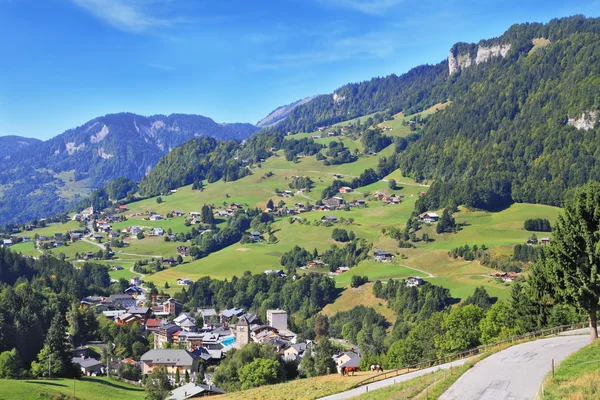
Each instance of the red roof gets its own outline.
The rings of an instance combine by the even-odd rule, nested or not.
[[[155,327],[159,325],[161,321],[157,319],[148,319],[146,322],[146,328],[151,327]]]
[[[127,208],[127,206],[125,205],[121,205],[120,204],[119,209],[124,210],[128,209]]]

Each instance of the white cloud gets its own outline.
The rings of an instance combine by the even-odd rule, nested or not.
[[[161,15],[165,15],[164,10],[171,2],[170,0],[70,0],[95,17],[120,30],[127,32],[140,33],[153,29],[163,27],[169,27],[182,20],[178,18],[168,18]]]
[[[316,0],[319,2],[327,5],[348,8],[364,13],[374,15],[382,14],[404,1],[405,0]]]
[[[255,69],[272,69],[296,67],[304,67],[319,64],[324,64],[348,60],[365,59],[386,59],[390,57],[406,44],[390,33],[380,32],[372,32],[361,35],[347,36],[340,34],[333,35],[327,38],[321,38],[314,43],[311,50],[300,52],[279,53],[266,59],[259,60],[251,64]]]

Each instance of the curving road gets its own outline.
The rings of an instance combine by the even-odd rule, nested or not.
[[[553,358],[556,365],[566,357],[590,343],[589,336],[559,336],[516,345],[493,355],[479,362],[465,374],[441,396],[439,400],[511,400],[534,399],[546,375],[551,372],[551,363]]]
[[[470,360],[470,358],[465,358],[445,364],[419,370],[395,377],[379,381],[363,386],[340,393],[321,398],[318,400],[341,400],[350,399],[372,391],[406,381],[433,372],[459,366]]]

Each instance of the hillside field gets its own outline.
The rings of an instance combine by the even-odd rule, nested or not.
[[[403,228],[414,210],[414,204],[420,193],[428,190],[428,184],[414,182],[397,170],[382,180],[341,196],[348,200],[365,199],[368,206],[354,208],[349,211],[338,210],[329,212],[313,211],[300,214],[304,224],[286,217],[277,219],[273,226],[277,242],[271,245],[266,242],[231,245],[200,260],[188,259],[181,265],[147,276],[144,280],[153,282],[162,289],[168,281],[170,288],[166,290],[171,294],[179,290],[175,280],[185,277],[195,280],[203,276],[226,280],[245,272],[260,273],[268,269],[280,269],[280,257],[297,245],[310,250],[324,251],[336,243],[331,237],[334,227],[315,226],[311,223],[328,214],[354,221],[342,227],[373,243],[373,250],[382,249],[398,255],[392,262],[376,262],[369,258],[347,273],[333,276],[338,287],[346,290],[353,275],[366,275],[372,281],[404,278],[417,275],[432,283],[448,287],[454,297],[463,298],[471,294],[476,286],[484,285],[492,297],[506,297],[510,286],[489,277],[492,270],[482,266],[476,261],[453,260],[448,257],[448,251],[463,245],[486,245],[495,254],[511,254],[514,244],[524,243],[532,233],[523,229],[524,220],[530,218],[548,218],[553,224],[559,212],[559,208],[541,205],[515,204],[499,212],[470,211],[462,208],[454,215],[458,223],[465,223],[464,229],[454,234],[435,234],[435,226],[424,226],[418,234],[427,233],[431,239],[429,243],[417,242],[414,248],[399,248],[396,241],[382,233],[382,229]],[[199,212],[203,204],[210,204],[221,210],[234,201],[247,208],[264,207],[270,198],[277,204],[282,199],[289,207],[298,202],[315,204],[324,188],[333,182],[335,174],[341,174],[343,179],[350,179],[359,175],[367,168],[376,168],[379,157],[393,155],[393,144],[375,156],[363,157],[352,163],[326,166],[314,157],[303,157],[296,163],[286,160],[281,150],[253,170],[252,174],[234,182],[219,181],[205,186],[202,191],[192,190],[190,186],[179,188],[175,193],[163,196],[160,204],[155,197],[127,204],[126,221],[112,224],[115,230],[135,225],[148,229],[159,227],[176,233],[189,231],[191,227],[185,225],[186,217],[175,217],[154,221],[148,221],[148,210],[165,216],[174,210],[182,210],[187,216],[191,211]],[[146,237],[140,240],[132,238],[126,248],[116,249],[115,259],[105,263],[111,266],[122,265],[126,270],[110,272],[112,278],[130,277],[129,269],[137,260],[176,256],[176,248],[182,242],[166,242],[163,237]],[[289,190],[289,184],[294,176],[309,176],[315,183],[311,191],[286,198],[278,197],[275,190]],[[62,253],[72,260],[76,252],[99,251],[98,245],[90,242],[80,241],[51,251],[56,255]],[[76,221],[19,234],[32,237],[37,233],[49,235],[79,227]],[[376,191],[405,196],[400,204],[386,204],[367,195]],[[13,246],[16,250],[32,256],[40,255],[30,242]],[[342,140],[346,145],[360,148],[361,144],[347,137],[316,139],[325,143],[332,140]],[[395,191],[388,187],[388,179],[394,179],[398,182]],[[444,108],[445,103],[430,108],[425,114]],[[226,224],[226,219],[217,219],[218,227]],[[340,298],[351,296],[345,291]],[[316,272],[329,273],[324,268]],[[548,234],[538,233],[540,237]]]
[[[73,395],[73,388],[75,383],[75,396],[79,399],[110,400],[141,400],[145,398],[145,392],[144,388],[129,385],[122,382],[100,377],[86,377],[75,381],[70,379],[19,380],[12,380],[0,379],[0,399],[36,400],[42,398],[49,398],[58,394],[66,395],[70,399]]]

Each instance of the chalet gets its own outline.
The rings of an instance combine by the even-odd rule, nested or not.
[[[545,237],[540,239],[540,243],[543,245],[548,245],[550,243],[551,239],[547,237]]]
[[[208,396],[218,395],[227,393],[225,391],[213,385],[209,385],[198,383],[188,383],[184,385],[171,391],[170,395],[166,400],[183,400]]]
[[[342,177],[342,175],[340,174],[333,174],[334,177],[338,179],[341,179]]]
[[[75,242],[79,240],[80,240],[83,235],[79,233],[72,233],[70,236],[70,240],[71,242]]]
[[[186,214],[183,211],[179,210],[173,210],[172,213],[173,216],[183,216]]]
[[[226,211],[218,210],[214,213],[219,217],[230,217],[231,215],[232,214]]]
[[[175,374],[177,370],[184,375],[186,373],[191,376],[198,372],[199,358],[193,355],[189,352],[185,350],[175,349],[155,349],[147,352],[141,357],[142,367],[142,374],[150,374],[156,366],[165,366],[168,374]]]
[[[54,243],[54,247],[60,247],[64,246],[65,242],[64,244],[64,241],[57,241]]]
[[[350,268],[348,267],[342,266],[344,267],[339,267],[336,271],[336,273],[340,274],[346,272],[350,270]]]
[[[248,236],[249,236],[250,239],[254,241],[258,241],[261,240],[261,236],[260,232],[257,232],[253,231],[255,232],[250,232]]]
[[[420,277],[416,276],[414,277],[410,277],[406,279],[405,284],[408,287],[418,287],[423,285],[424,283],[423,279]]]
[[[187,246],[178,246],[176,250],[177,250],[177,254],[182,256],[183,257],[189,256],[189,247]]]
[[[344,199],[340,197],[333,197],[323,200],[323,204],[328,206],[331,208],[337,208],[343,205],[344,203]]]
[[[130,295],[126,294],[113,294],[109,296],[108,301],[110,303],[114,306],[119,306],[125,309],[135,306],[136,302],[134,298]]]
[[[324,266],[325,264],[323,261],[319,260],[311,260],[313,261],[309,261],[306,266],[309,268],[314,267]]]
[[[191,217],[195,217],[196,218],[201,216],[201,213],[199,212],[191,212],[189,214]]]
[[[92,238],[98,242],[101,242],[104,237],[102,235],[98,234],[94,234],[93,233]]]
[[[350,187],[344,186],[340,188],[339,189],[339,193],[349,193],[353,192],[353,189]]]
[[[27,236],[26,236],[24,237],[23,238],[23,242],[27,243],[31,241],[31,238]]]
[[[281,277],[285,277],[286,275],[283,271],[283,270],[276,269],[274,270],[269,269],[264,271],[265,275],[275,275]]]
[[[113,267],[114,272],[115,271],[119,271],[125,269],[122,266],[118,265],[117,265]]]
[[[319,139],[322,138],[318,135],[312,135],[311,138],[314,139]]]
[[[394,258],[394,256],[392,253],[381,250],[378,250],[374,252],[374,259],[375,261],[384,262],[388,261]]]
[[[354,205],[357,206],[364,206],[366,203],[364,199],[358,199],[354,201]]]
[[[202,319],[204,326],[207,326],[218,319],[218,315],[215,309],[209,308],[211,309],[198,309],[198,313]]]
[[[154,221],[162,220],[162,216],[158,214],[154,214],[149,217],[149,220]]]
[[[190,332],[195,331],[196,329],[196,322],[194,318],[186,314],[181,314],[173,320],[173,324],[174,323],[185,331]]]
[[[119,211],[127,211],[128,209],[126,205],[121,205],[118,207]]]
[[[80,368],[83,376],[90,376],[98,374],[103,370],[103,363],[98,360],[91,358],[87,358],[84,356],[80,357],[72,357],[72,363]]]
[[[340,354],[333,357],[337,368],[339,373],[343,367],[359,367],[362,358],[361,354],[357,351],[353,350],[349,350],[345,352]]]
[[[128,233],[133,234],[131,235],[136,235],[142,232],[142,231],[141,227],[137,226],[131,226]]]
[[[89,260],[89,259],[93,259],[94,257],[94,253],[90,252],[87,252],[84,257],[84,259]]]
[[[47,236],[43,235],[40,235],[39,237],[39,241],[45,241],[47,240]]]
[[[309,341],[305,343],[301,343],[293,344],[288,347],[284,350],[283,355],[284,360],[289,361],[294,361],[299,362],[304,355],[307,349],[314,349],[314,344]]]
[[[76,214],[73,215],[71,219],[73,220],[71,221],[81,221],[82,216],[81,215],[76,213]]]
[[[240,308],[235,308],[234,306],[234,308],[223,310],[220,314],[221,323],[227,323],[231,322],[231,321],[234,316],[238,318],[245,314],[245,310]]]
[[[229,208],[230,208],[235,210],[240,209],[243,207],[239,204],[237,203],[233,203],[231,204],[230,204]]]
[[[117,238],[121,235],[120,234],[119,232],[113,231],[114,232],[110,232],[109,235],[110,238]]]
[[[184,285],[186,286],[191,284],[193,282],[188,278],[180,278],[178,279],[177,280],[177,285],[183,286]]]
[[[54,236],[55,239],[62,239],[63,237],[63,233],[55,233]]]
[[[321,218],[321,221],[326,222],[337,222],[338,220],[338,218],[336,216],[332,215],[326,215]]]
[[[8,239],[4,239],[6,240],[3,240],[3,246],[4,248],[8,248],[12,246],[13,244],[12,240]]]
[[[155,228],[154,227],[150,234],[153,236],[162,236],[164,235],[164,231],[163,228],[159,227]]]
[[[161,265],[165,266],[169,266],[169,267],[173,266],[177,264],[177,261],[172,257],[171,257],[161,260]]]
[[[399,204],[401,201],[399,197],[393,196],[392,197],[392,203],[395,204]]]
[[[34,225],[28,224],[30,225],[26,225],[25,229],[28,231],[30,231],[36,228],[36,226]]]
[[[98,231],[103,232],[109,232],[111,229],[111,225],[107,223],[100,223],[96,225],[98,226],[97,227]]]
[[[335,132],[328,132],[327,135],[328,137],[332,137],[337,136],[337,133]]]
[[[126,312],[126,313],[120,315],[115,318],[114,320],[117,325],[133,325],[131,324],[137,323],[138,325],[142,325],[144,320],[141,316],[137,315],[134,315],[130,313]]]
[[[147,307],[142,307],[132,306],[134,307],[129,307],[126,312],[132,315],[136,315],[141,317],[145,319],[149,317],[151,313],[151,310]]]
[[[421,220],[428,223],[436,222],[439,220],[439,216],[437,213],[431,212],[427,212],[425,213],[420,215],[419,218]]]

